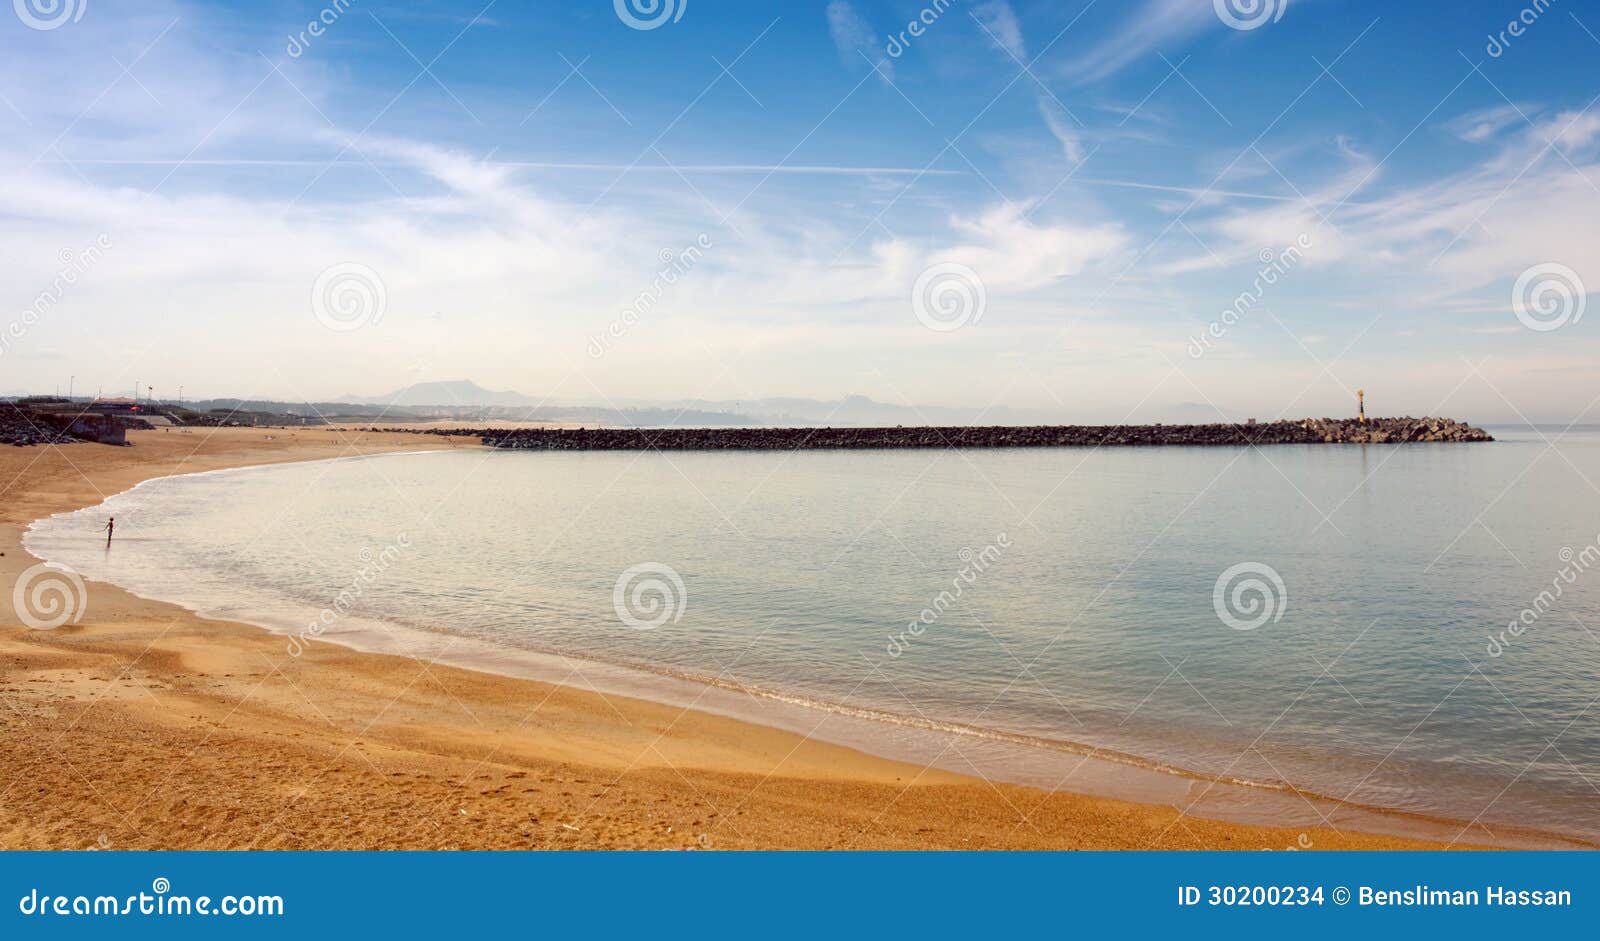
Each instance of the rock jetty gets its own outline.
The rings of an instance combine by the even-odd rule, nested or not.
[[[29,409],[10,403],[0,403],[0,445],[20,446],[73,443],[79,441],[93,441],[110,444],[126,444],[125,432],[128,427],[152,427],[142,420],[100,415]]]
[[[740,450],[962,448],[1146,446],[1219,446],[1493,441],[1484,430],[1451,419],[1403,417],[1366,420],[1324,418],[1254,423],[1186,425],[1060,426],[984,426],[950,427],[913,426],[850,428],[491,429],[486,431],[441,428],[430,433],[457,436],[478,435],[489,448],[561,451],[625,450]]]
[[[0,445],[11,445],[22,446],[42,444],[59,444],[72,442],[78,439],[56,424],[37,413],[9,404],[0,404]]]

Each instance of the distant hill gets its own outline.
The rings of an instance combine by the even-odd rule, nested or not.
[[[1040,410],[1025,410],[1000,406],[989,408],[961,408],[908,405],[880,402],[863,395],[849,395],[840,399],[824,400],[779,397],[740,401],[717,401],[695,400],[667,403],[662,407],[685,407],[703,410],[733,412],[750,416],[759,424],[773,426],[834,426],[838,427],[907,426],[949,426],[974,424],[995,425],[1041,424],[1064,421],[1063,416]]]
[[[745,401],[719,400],[628,400],[616,403],[614,408],[564,401],[544,400],[516,392],[485,389],[471,380],[422,382],[379,396],[344,396],[335,401],[346,404],[428,409],[494,408],[501,409],[535,408],[541,418],[557,412],[595,414],[599,412],[655,413],[647,424],[699,422],[809,426],[831,424],[845,426],[900,425],[955,425],[981,421],[986,424],[1011,424],[1027,421],[1043,421],[1047,418],[1001,407],[987,410],[977,408],[913,407],[879,402],[858,394],[839,399],[773,398]],[[670,421],[678,412],[684,415],[679,422]]]
[[[387,418],[396,421],[412,420],[415,416],[408,410],[374,405],[354,404],[343,402],[285,402],[273,400],[248,400],[229,398],[186,400],[182,407],[195,412],[207,412],[220,410],[269,414],[312,416],[336,420]],[[163,407],[171,407],[173,402],[162,402]]]
[[[385,409],[398,420],[408,417],[432,420],[535,421],[574,422],[611,426],[634,427],[756,425],[755,419],[722,409],[658,405],[654,403],[616,407],[546,400],[511,391],[487,390],[471,380],[421,382],[379,397],[345,396],[336,400],[347,409]]]
[[[445,407],[534,406],[540,404],[540,400],[512,391],[496,391],[486,389],[469,380],[424,382],[412,385],[385,395],[367,397],[345,396],[335,400],[341,403],[409,407]]]
[[[685,400],[621,399],[601,404],[541,399],[511,391],[493,391],[465,379],[419,383],[381,396],[346,396],[336,401],[349,405],[376,406],[429,413],[434,417],[578,421],[628,426],[755,425],[782,427],[849,427],[896,426],[1019,425],[1105,422],[1092,418],[1095,403],[1086,402],[1080,415],[1060,408],[970,407],[920,406],[880,402],[862,394],[827,400],[796,397],[776,397],[745,400]],[[1137,421],[1198,422],[1236,421],[1244,417],[1231,412],[1221,415],[1208,404],[1185,402],[1143,413]]]

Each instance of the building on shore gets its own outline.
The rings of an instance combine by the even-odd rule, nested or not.
[[[128,397],[95,398],[84,408],[87,412],[100,414],[137,415],[142,413],[146,408],[138,400]]]

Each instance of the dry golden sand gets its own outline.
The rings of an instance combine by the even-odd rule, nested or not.
[[[26,524],[50,513],[88,505],[150,477],[235,466],[400,450],[473,445],[425,436],[350,431],[225,429],[133,432],[133,447],[0,448],[0,842],[4,849],[633,848],[1285,848],[1307,839],[1318,849],[1425,847],[1414,841],[1321,829],[1306,833],[1181,817],[1175,809],[1007,786],[905,765],[763,727],[668,706],[315,644],[300,658],[288,657],[283,639],[246,625],[205,620],[172,605],[139,599],[106,584],[90,584],[88,613],[79,625],[44,632],[19,625],[9,591],[20,572],[36,562],[19,545]]]

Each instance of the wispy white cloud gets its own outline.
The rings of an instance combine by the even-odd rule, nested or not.
[[[967,260],[963,263],[981,272],[999,288],[1031,289],[1083,273],[1090,266],[1107,260],[1126,250],[1129,240],[1119,225],[1109,224],[1087,226],[1067,223],[1048,225],[1032,221],[1027,214],[1032,207],[1024,202],[998,205],[973,218],[952,218],[952,229],[963,241],[931,253],[929,262]]]
[[[1121,26],[1089,47],[1086,51],[1067,60],[1064,73],[1080,81],[1099,81],[1138,61],[1153,58],[1153,54],[1175,45],[1207,28],[1222,28],[1212,4],[1195,0],[1147,0],[1124,18]]]
[[[1306,265],[1340,271],[1348,300],[1358,297],[1366,283],[1386,293],[1391,303],[1447,317],[1509,316],[1509,283],[1530,266],[1554,261],[1575,270],[1585,285],[1600,285],[1600,215],[1591,210],[1600,193],[1600,116],[1566,111],[1536,123],[1497,132],[1497,148],[1477,165],[1424,183],[1377,188],[1383,167],[1346,141],[1337,146],[1346,159],[1343,171],[1312,184],[1302,183],[1305,199],[1262,207],[1229,202],[1193,224],[1211,251],[1167,264],[1159,269],[1170,275],[1248,261],[1261,249],[1281,247],[1306,232],[1315,244],[1306,254]],[[1491,332],[1513,334],[1500,323]]]
[[[1070,163],[1077,164],[1084,160],[1085,153],[1078,127],[1074,126],[1069,115],[1053,100],[1047,96],[1041,95],[1037,97],[1037,107],[1051,133],[1061,145],[1063,154]]]
[[[973,9],[973,16],[980,24],[987,37],[1003,51],[1025,63],[1029,60],[1020,24],[1010,4],[1004,0],[992,0]]]
[[[1021,67],[1029,64],[1027,45],[1017,15],[1007,0],[991,0],[973,9],[972,16],[989,42]],[[1070,163],[1077,164],[1083,161],[1085,153],[1081,129],[1076,120],[1051,93],[1040,87],[1036,92],[1036,106],[1045,126],[1060,145],[1064,156]]]
[[[831,0],[826,9],[826,14],[830,35],[843,62],[852,67],[862,63],[863,56],[887,82],[894,80],[894,64],[870,27],[848,0]]]
[[[1508,128],[1523,122],[1525,114],[1537,113],[1538,107],[1507,105],[1479,110],[1461,115],[1441,125],[1447,132],[1463,140],[1474,143],[1486,142]]]

